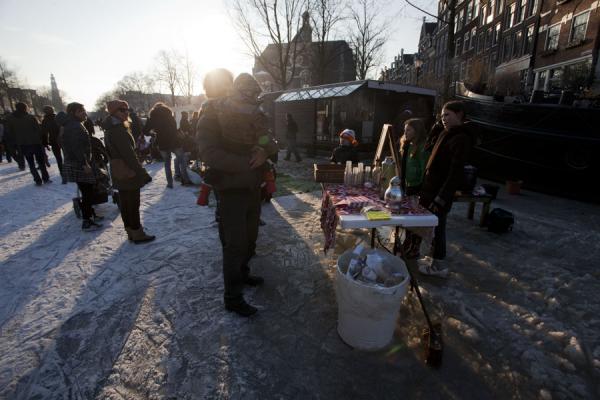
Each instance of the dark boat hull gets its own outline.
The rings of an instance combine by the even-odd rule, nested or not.
[[[531,183],[553,188],[562,194],[591,191],[587,186],[600,177],[600,109],[579,108],[549,104],[515,104],[495,101],[490,97],[471,93],[463,88],[457,91],[457,98],[465,102],[468,118],[478,129],[478,138],[473,157],[474,164],[478,166],[483,174],[499,180],[510,179],[521,179]]]

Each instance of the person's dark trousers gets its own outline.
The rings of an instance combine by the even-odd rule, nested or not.
[[[133,230],[137,230],[141,227],[140,214],[139,210],[140,206],[140,189],[136,189],[134,190],[119,190],[119,207],[124,226]]]
[[[77,185],[81,194],[81,205],[82,219],[87,220],[92,219],[93,215],[93,209],[92,205],[94,193],[94,187],[95,185],[91,183],[77,182]]]
[[[17,162],[18,166],[19,169],[23,170],[25,167],[25,160],[22,153],[19,148],[20,147],[13,144],[5,144],[6,148],[7,158],[9,160],[13,159]]]
[[[444,210],[434,214],[438,217],[438,224],[435,228],[435,236],[433,242],[433,258],[441,260],[445,259],[446,255],[446,226],[447,214]]]
[[[49,179],[49,175],[46,166],[44,152],[42,145],[21,145],[20,149],[23,155],[27,161],[30,171],[36,183],[47,182]],[[36,161],[39,166],[41,174],[42,174],[41,179],[36,167]]]
[[[260,188],[250,190],[228,190],[219,192],[219,208],[220,212],[219,229],[219,235],[221,240],[223,253],[223,271],[225,292],[224,299],[226,304],[235,304],[243,300],[243,288],[244,280],[249,274],[248,262],[254,253],[258,234],[260,209]]]
[[[298,163],[302,159],[297,148],[297,142],[294,140],[289,140],[288,142],[286,155],[285,160],[290,160],[292,153],[293,153],[296,160]]]
[[[63,161],[61,149],[60,145],[56,144],[51,146],[52,151],[55,157],[58,167],[59,171],[62,177],[62,169]]]

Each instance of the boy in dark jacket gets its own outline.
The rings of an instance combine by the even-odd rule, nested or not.
[[[352,161],[354,163],[358,163],[358,153],[356,147],[359,144],[355,138],[355,131],[348,129],[346,129],[340,133],[340,145],[334,149],[332,155],[330,159],[331,162],[336,163],[344,164],[348,161]]]

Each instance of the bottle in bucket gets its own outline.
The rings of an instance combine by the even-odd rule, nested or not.
[[[212,187],[204,183],[202,183],[197,201],[197,205],[203,206],[207,206],[208,204],[209,195]]]

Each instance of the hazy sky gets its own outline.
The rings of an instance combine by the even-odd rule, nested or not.
[[[67,93],[67,101],[81,101],[90,109],[101,94],[110,90],[125,74],[136,71],[148,72],[152,70],[156,53],[162,49],[176,49],[182,53],[187,52],[198,67],[197,93],[201,92],[200,82],[205,72],[216,67],[225,67],[236,73],[251,72],[253,61],[235,31],[228,15],[226,3],[222,0],[147,0],[143,1],[103,0],[0,0],[0,55],[28,86],[35,89],[50,84],[50,73],[54,74],[60,89]],[[386,66],[403,47],[406,52],[414,52],[417,47],[422,15],[409,7],[401,0],[393,0],[386,9],[389,15],[398,15],[393,24],[394,32],[385,49]],[[414,0],[417,4],[429,10],[435,10],[437,0]]]

